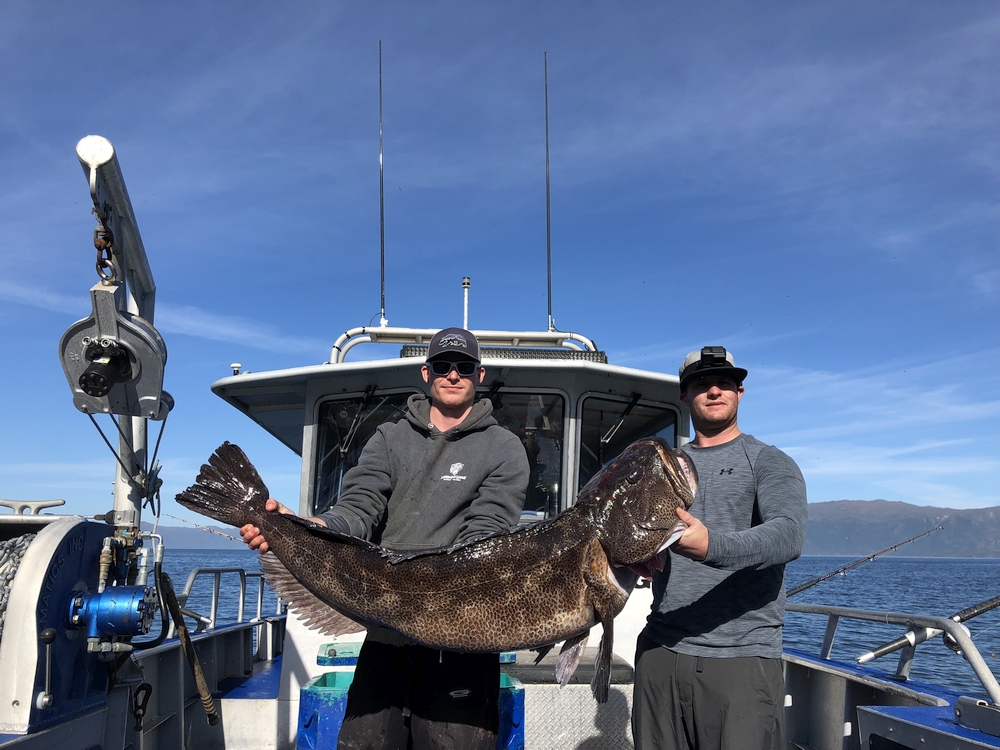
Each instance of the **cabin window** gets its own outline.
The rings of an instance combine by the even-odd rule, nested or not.
[[[381,423],[397,421],[404,416],[409,392],[386,394],[375,391],[369,395],[357,395],[323,402],[319,408],[317,454],[313,513],[319,514],[329,510],[339,498],[344,475],[357,464],[362,450]],[[560,501],[565,401],[560,394],[504,392],[491,394],[495,417],[500,425],[518,436],[525,448],[529,460],[530,472],[525,504],[526,515],[539,519],[557,516]]]
[[[532,393],[501,391],[490,395],[494,408],[494,416],[499,424],[518,436],[525,448],[529,462],[530,472],[524,508],[524,520],[549,518],[557,515],[560,509],[561,483],[563,457],[565,400],[562,395],[550,393]]]
[[[374,391],[369,394],[357,395],[324,402],[319,406],[317,452],[314,501],[314,513],[318,514],[329,510],[339,498],[344,474],[350,469],[357,465],[360,453],[381,423],[397,421],[405,415],[407,399],[413,392],[385,393]]]
[[[589,396],[583,399],[580,432],[580,451],[578,488],[583,488],[592,476],[621,453],[631,443],[642,438],[656,436],[663,438],[672,446],[676,446],[677,412],[668,405],[640,402],[637,394],[631,398],[621,398]]]

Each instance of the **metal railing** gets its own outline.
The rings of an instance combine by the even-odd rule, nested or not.
[[[330,362],[335,364],[344,362],[347,352],[355,346],[363,343],[422,344],[428,343],[433,336],[440,329],[423,329],[381,326],[377,327],[367,326],[352,329],[344,333],[337,339],[332,348]],[[556,331],[536,332],[520,332],[472,330],[481,347],[502,346],[522,346],[564,348],[576,350],[597,351],[596,345],[589,339],[577,333]]]
[[[950,618],[944,617],[900,613],[868,611],[853,608],[790,603],[785,604],[787,610],[793,612],[827,616],[827,625],[819,656],[824,660],[829,660],[839,622],[841,618],[905,626],[909,632],[917,628],[928,628],[942,631],[952,639],[972,668],[993,704],[1000,705],[1000,685],[973,641],[968,631],[964,626]],[[904,678],[908,675],[917,644],[902,646],[895,677]]]
[[[177,597],[182,613],[196,622],[195,632],[206,632],[216,629],[222,585],[222,575],[227,574],[236,574],[239,578],[239,589],[236,623],[246,622],[246,608],[248,588],[248,579],[257,579],[255,613],[251,621],[257,624],[255,631],[256,642],[260,645],[264,616],[264,598],[265,578],[260,572],[250,572],[238,567],[206,567],[193,569],[189,574],[183,590]],[[204,576],[212,576],[212,585],[208,616],[190,609],[187,604],[196,580]],[[280,598],[276,598],[276,608],[274,614],[279,615],[283,613],[283,606]],[[172,622],[168,631],[168,637],[173,637],[177,634]]]

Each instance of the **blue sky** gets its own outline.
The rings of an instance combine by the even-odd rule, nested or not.
[[[176,400],[162,443],[165,512],[191,518],[169,498],[192,482],[199,466],[223,439],[243,444],[278,498],[297,498],[298,459],[208,390],[235,360],[254,371],[324,362],[336,337],[379,313],[378,131],[377,42],[384,46],[387,317],[392,325],[461,325],[461,277],[472,276],[470,324],[474,328],[541,329],[546,325],[543,51],[549,59],[554,317],[559,327],[592,337],[615,363],[673,373],[686,352],[707,344],[725,344],[749,370],[740,426],[789,452],[804,469],[811,501],[883,498],[959,509],[1000,505],[1000,315],[1000,137],[1000,7],[988,2],[654,3],[33,2],[10,0],[0,29],[0,254],[0,338],[3,342],[0,498],[65,498],[76,513],[108,509],[114,461],[86,418],[75,410],[55,352],[59,337],[72,322],[89,314],[88,288],[96,281],[89,196],[73,147],[85,134],[105,135],[118,152],[158,287],[156,322],[169,347],[166,386]]]

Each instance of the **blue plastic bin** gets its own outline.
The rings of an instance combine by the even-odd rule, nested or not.
[[[324,644],[319,648],[316,661],[319,666],[334,667],[351,667],[356,666],[362,643],[363,642],[346,641]]]
[[[519,680],[505,673],[501,673],[499,704],[499,710],[500,718],[496,750],[524,750],[525,745],[524,728],[524,687]]]
[[[327,672],[311,680],[301,688],[296,746],[297,750],[336,750],[339,733],[345,713],[348,692],[353,676],[353,671]],[[499,704],[499,727],[496,750],[524,750],[524,688],[520,681],[501,672]]]
[[[314,678],[301,688],[296,746],[297,750],[336,750],[339,733],[345,713],[348,692],[353,676],[353,671],[327,672]]]

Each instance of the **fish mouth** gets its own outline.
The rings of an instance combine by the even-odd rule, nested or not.
[[[688,526],[679,520],[672,528],[669,536],[656,554],[646,560],[627,566],[631,571],[640,577],[651,581],[654,574],[663,570],[665,566],[670,546],[679,539]]]
[[[610,575],[609,579],[616,588],[626,597],[630,595],[634,587],[639,576],[630,566],[623,567],[619,566],[609,565],[609,569]]]
[[[692,497],[698,493],[698,480],[697,473],[689,458],[685,457],[683,453],[672,448],[663,441],[659,439],[654,445],[668,473],[686,484],[690,490]]]

